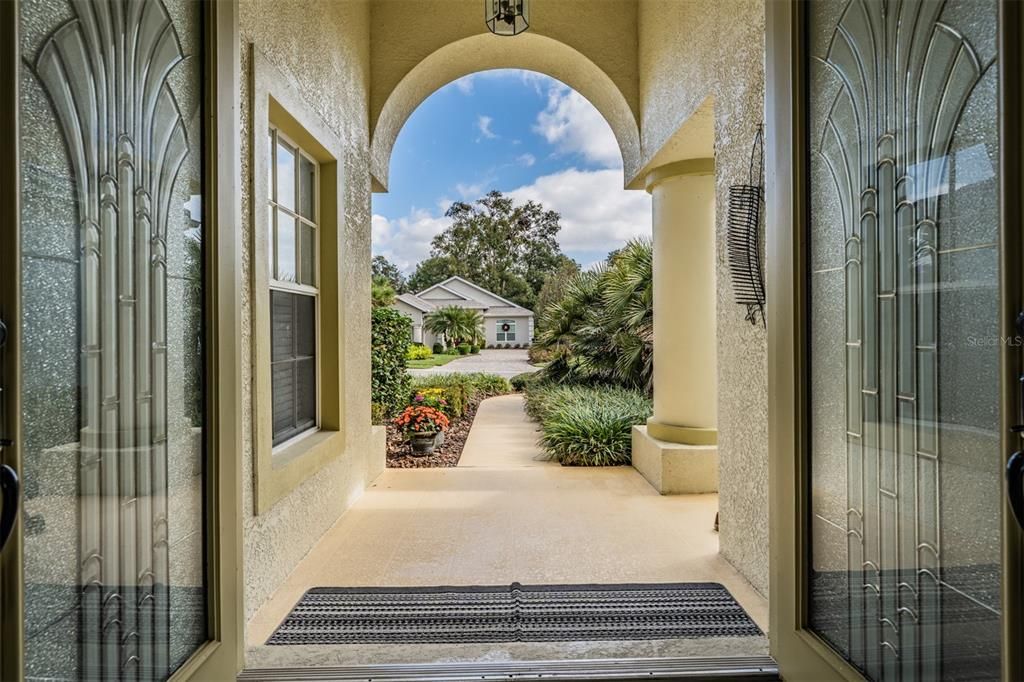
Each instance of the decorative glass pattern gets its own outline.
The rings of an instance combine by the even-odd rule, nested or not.
[[[853,0],[809,4],[810,72],[812,533],[811,626],[872,679],[999,678],[999,532],[997,270],[995,58],[996,6],[990,1]]]
[[[22,209],[25,359],[26,676],[30,679],[166,679],[206,638],[202,506],[202,303],[201,6],[187,0],[49,0],[22,0],[20,6],[23,64],[21,113],[22,183],[26,200]]]

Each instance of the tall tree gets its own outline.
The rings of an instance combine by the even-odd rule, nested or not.
[[[388,279],[380,275],[376,275],[372,277],[371,288],[371,304],[373,308],[384,307],[390,306],[395,302],[396,296],[395,290]]]
[[[538,322],[537,334],[541,332],[540,322],[545,318],[544,313],[550,306],[559,301],[564,297],[568,285],[580,272],[580,266],[573,259],[563,256],[556,270],[548,274],[538,294],[534,311]]]
[[[407,285],[410,291],[419,292],[452,276],[457,274],[465,276],[455,262],[446,257],[429,257],[418,264],[415,270],[408,280]]]
[[[373,256],[371,267],[371,273],[374,278],[382,277],[388,281],[396,294],[404,293],[407,289],[407,284],[406,279],[399,268],[385,257],[381,255]]]
[[[556,237],[561,228],[559,214],[533,201],[518,204],[498,191],[493,191],[472,204],[461,202],[454,202],[445,214],[453,223],[433,239],[431,257],[421,264],[409,282],[417,291],[453,275],[459,275],[524,307],[532,308],[547,276],[559,267],[563,257]]]

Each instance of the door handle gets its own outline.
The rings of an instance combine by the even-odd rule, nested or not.
[[[0,510],[0,552],[4,548],[13,530],[20,505],[20,483],[16,471],[8,465],[0,465],[0,491],[3,495],[2,506]]]
[[[1007,495],[1010,506],[1017,523],[1024,529],[1024,451],[1017,451],[1009,459],[1006,467]]]

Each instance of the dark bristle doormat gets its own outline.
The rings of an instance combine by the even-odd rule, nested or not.
[[[594,585],[523,585],[515,583],[508,586],[359,588],[313,588],[306,593],[266,643],[272,645],[307,645],[372,643],[478,643],[584,641],[757,636],[763,634],[724,586],[716,583],[673,583]]]

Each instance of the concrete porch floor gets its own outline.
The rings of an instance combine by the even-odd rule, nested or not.
[[[572,468],[544,461],[535,443],[537,434],[523,412],[521,395],[488,399],[480,407],[459,466],[445,469],[389,469],[382,474],[348,512],[328,531],[248,625],[248,666],[333,665],[356,663],[665,656],[753,655],[768,653],[765,637],[628,642],[410,645],[261,646],[308,588],[319,586],[411,586],[534,583],[721,582],[763,630],[768,630],[768,604],[718,552],[718,539],[713,527],[718,495],[661,496],[632,467]]]

